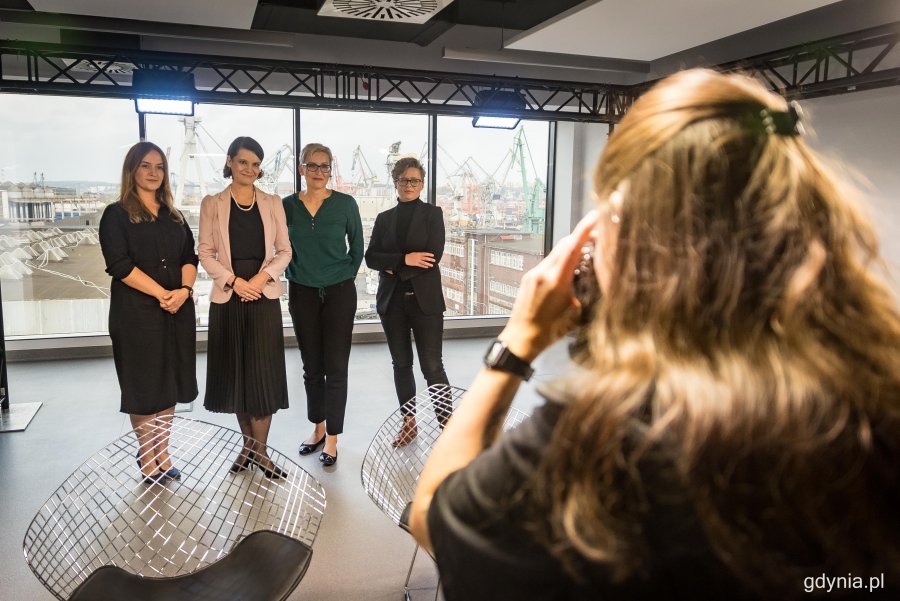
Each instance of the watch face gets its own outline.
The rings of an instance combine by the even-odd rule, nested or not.
[[[495,365],[502,355],[504,350],[504,347],[502,343],[496,340],[491,346],[488,351],[485,357],[486,362],[491,365]]]

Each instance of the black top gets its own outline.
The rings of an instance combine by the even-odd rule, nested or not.
[[[263,261],[265,257],[265,250],[264,229],[258,205],[255,201],[248,210],[241,209],[232,198],[229,220],[229,228],[230,248],[232,260],[252,260]]]
[[[368,267],[379,271],[379,285],[376,297],[376,308],[379,314],[385,314],[389,303],[400,282],[409,282],[421,310],[427,315],[441,314],[446,308],[442,290],[439,264],[443,254],[445,242],[445,229],[442,208],[419,201],[407,203],[399,203],[394,207],[379,214],[376,218],[369,244],[365,254],[366,263]],[[405,255],[409,252],[431,252],[436,262],[430,269],[405,265]],[[410,213],[406,236],[398,240],[400,215],[405,212]]]
[[[178,223],[172,220],[168,207],[160,206],[156,220],[131,224],[126,210],[117,202],[105,208],[100,225],[100,239],[102,252],[106,263],[106,272],[116,281],[127,277],[136,266],[166,289],[175,289],[181,286],[181,266],[185,264],[197,265],[199,261],[194,249],[194,241],[192,233],[186,222]]]
[[[423,204],[419,198],[408,202],[398,202],[396,206],[397,212],[397,225],[396,238],[397,244],[403,253],[416,252],[416,250],[407,248],[407,239],[409,228],[414,212],[418,206]]]
[[[615,584],[604,565],[583,563],[581,583],[572,577],[542,543],[536,541],[529,524],[536,520],[525,508],[520,493],[538,464],[564,407],[560,403],[548,402],[537,409],[532,417],[504,436],[465,468],[449,475],[436,491],[426,518],[446,601],[598,600],[609,601],[683,601],[764,600],[808,597],[803,582],[797,582],[796,595],[756,595],[743,586],[729,571],[712,550],[697,519],[687,494],[675,476],[675,469],[670,463],[650,460],[641,463],[640,470],[648,507],[640,525],[644,538],[647,558],[641,574]],[[840,599],[897,599],[897,583],[886,583],[891,592],[841,591]],[[810,571],[811,578],[822,574]],[[867,586],[870,574],[864,575]]]
[[[423,204],[419,198],[406,202],[398,202],[396,206],[397,212],[397,222],[396,241],[398,247],[404,255],[416,251],[407,247],[407,242],[410,224],[417,205]],[[410,280],[401,280],[397,284],[395,292],[412,292],[413,290]]]

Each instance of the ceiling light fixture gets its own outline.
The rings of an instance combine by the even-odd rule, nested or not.
[[[147,69],[138,69],[133,72],[132,86],[135,94],[135,110],[141,114],[162,114],[192,116],[194,112],[194,96],[196,92],[194,74],[189,72],[169,70]]]
[[[485,128],[513,129],[520,123],[522,113],[527,109],[525,98],[518,92],[505,90],[481,90],[476,93],[474,105],[478,114],[473,118],[472,127]]]

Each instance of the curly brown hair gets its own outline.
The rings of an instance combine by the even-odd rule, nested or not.
[[[876,236],[850,194],[800,136],[773,134],[753,125],[763,110],[785,112],[786,102],[747,77],[691,69],[660,82],[635,103],[608,142],[595,173],[595,190],[602,209],[615,212],[614,255],[608,258],[609,282],[586,330],[587,347],[576,358],[584,369],[568,381],[571,400],[562,413],[529,494],[545,541],[570,567],[585,561],[606,564],[618,579],[640,572],[649,562],[645,531],[648,487],[654,486],[648,465],[662,466],[692,511],[713,551],[745,585],[782,599],[795,596],[804,574],[885,573],[885,578],[900,578],[900,443],[900,321],[894,300],[880,275]]]
[[[413,157],[404,157],[396,161],[391,170],[391,175],[392,181],[396,182],[405,171],[410,168],[414,168],[420,171],[421,177],[424,181],[425,177],[425,170],[421,162],[417,159]]]

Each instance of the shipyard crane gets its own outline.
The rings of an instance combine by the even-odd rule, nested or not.
[[[385,162],[386,171],[389,181],[390,181],[393,168],[397,161],[403,158],[415,158],[418,160],[422,161],[422,156],[411,152],[400,152],[402,141],[397,141],[389,146]],[[427,142],[426,144],[426,152],[427,150]]]
[[[197,158],[206,157],[213,174],[213,183],[217,183],[221,180],[216,174],[222,169],[213,162],[212,157],[217,156],[224,156],[226,152],[201,124],[201,117],[183,117],[178,120],[184,124],[184,140],[181,154],[179,158],[179,168],[176,179],[175,202],[176,206],[182,206],[185,199],[185,195],[189,165],[193,166],[197,183],[200,188],[198,200],[206,195],[206,181],[203,175],[201,164]],[[201,129],[219,149],[220,153],[210,153],[199,133]]]
[[[370,187],[378,183],[378,177],[371,168],[362,152],[361,147],[358,145],[353,153],[353,159],[351,169],[351,174],[356,173],[354,183],[361,187],[366,188]]]
[[[292,163],[293,154],[293,150],[291,146],[287,144],[283,144],[272,158],[262,165],[263,175],[258,181],[257,184],[260,189],[271,194],[276,194],[278,181],[287,166]]]
[[[545,197],[546,187],[543,181],[537,176],[524,128],[520,127],[514,136],[513,145],[499,165],[497,171],[505,164],[506,168],[502,177],[499,181],[501,186],[505,185],[510,172],[515,165],[520,172],[522,184],[522,194],[524,205],[524,213],[521,230],[524,233],[543,234],[545,218],[539,207],[541,199]],[[525,157],[527,151],[532,170],[535,174],[534,184],[529,186]]]

